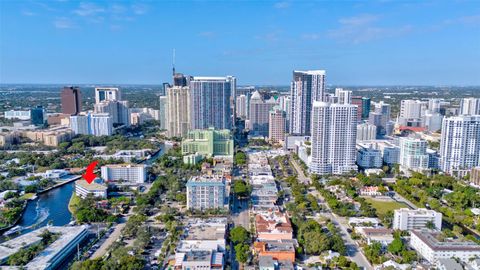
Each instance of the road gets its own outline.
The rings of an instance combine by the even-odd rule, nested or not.
[[[412,209],[417,209],[418,207],[414,204],[396,192],[395,193],[395,194],[392,198],[398,202],[402,202],[409,206]]]
[[[330,219],[340,232],[340,234],[345,243],[347,250],[347,257],[354,262],[360,267],[362,267],[365,269],[374,269],[368,261],[358,245],[350,236],[345,226],[342,222],[341,218],[336,215],[330,208],[321,195],[315,188],[312,187],[308,189],[309,193],[317,198],[319,204],[323,204],[328,211],[328,213],[323,213],[323,215]],[[305,184],[310,184],[310,179],[305,176],[302,169],[296,161],[291,157],[291,162],[297,172],[299,181]]]
[[[356,241],[353,240],[347,230],[346,225],[346,220],[343,218],[338,216],[334,213],[332,211],[319,192],[315,188],[310,188],[308,192],[312,195],[319,199],[319,204],[323,204],[328,211],[327,213],[322,213],[322,215],[330,219],[335,226],[340,230],[340,234],[345,243],[347,250],[347,256],[360,267],[362,267],[365,269],[373,269],[373,268],[361,250]]]
[[[233,203],[231,211],[231,217],[236,227],[237,226],[241,226],[248,230],[249,230],[250,226],[250,220],[248,199],[238,200],[234,195],[233,202]]]
[[[295,159],[291,158],[290,159],[291,163],[294,167],[297,172],[298,178],[298,179],[301,183],[309,185],[311,182],[310,178],[306,177],[302,169]]]
[[[95,259],[100,258],[104,256],[108,249],[119,237],[123,228],[125,227],[125,223],[121,223],[116,225],[114,230],[110,235],[103,243],[94,253],[91,257],[91,259]]]

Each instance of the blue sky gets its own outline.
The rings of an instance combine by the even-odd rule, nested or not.
[[[170,79],[173,47],[176,49],[176,70],[190,75],[207,76],[236,75],[240,85],[288,85],[294,69],[327,69],[327,84],[356,85],[480,85],[480,1],[234,1],[68,1],[64,0],[36,1],[11,1],[0,1],[0,83],[63,83],[67,84],[96,83],[159,84]]]

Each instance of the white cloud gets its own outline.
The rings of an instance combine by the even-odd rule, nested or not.
[[[276,30],[276,31],[269,32],[265,34],[255,36],[256,39],[265,40],[263,41],[271,42],[275,42],[279,40],[281,38],[279,37],[280,31]]]
[[[211,38],[215,36],[216,34],[215,32],[211,31],[204,31],[199,33],[198,32],[198,36],[207,38]]]
[[[290,3],[286,1],[279,1],[281,2],[276,2],[274,5],[275,8],[278,9],[285,9],[289,7],[290,7]]]
[[[340,26],[335,29],[327,30],[327,36],[334,39],[344,42],[357,44],[360,43],[383,38],[399,36],[406,34],[413,31],[413,26],[407,25],[396,27],[385,27],[379,26],[375,23],[379,20],[380,16],[368,14],[361,14],[363,15],[339,19]]]
[[[148,6],[144,4],[135,4],[131,6],[132,8],[133,13],[137,15],[142,15],[148,12]]]
[[[55,28],[60,29],[69,29],[74,28],[74,26],[71,20],[65,17],[58,17],[60,18],[56,18],[53,23]]]
[[[379,16],[368,14],[362,14],[362,15],[351,17],[343,18],[339,19],[339,23],[344,25],[353,26],[360,26],[372,23],[373,22],[378,20]]]
[[[32,16],[37,15],[33,12],[28,10],[24,10],[20,13],[22,13],[22,15],[27,16]]]
[[[96,5],[97,4],[91,3],[81,2],[78,9],[74,10],[74,13],[80,16],[95,16],[101,13],[105,13],[105,9],[101,7]]]
[[[306,33],[306,34],[301,35],[302,39],[309,40],[317,40],[321,38],[321,35],[320,34],[312,33]]]

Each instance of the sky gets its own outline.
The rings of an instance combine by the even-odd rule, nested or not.
[[[236,76],[239,85],[289,85],[293,70],[326,69],[328,85],[480,85],[480,1],[227,1],[79,1],[57,0],[43,1],[23,0],[0,0],[0,83],[121,84],[159,84],[170,81],[174,48],[176,71],[195,76]]]

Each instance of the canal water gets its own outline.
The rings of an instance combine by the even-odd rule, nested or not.
[[[68,209],[68,205],[73,191],[74,193],[74,182],[71,182],[59,187],[38,195],[38,196],[35,200],[29,201],[20,221],[14,229],[15,233],[9,236],[17,236],[20,234],[24,234],[49,224],[56,226],[62,226],[67,224],[72,221],[72,216]],[[150,165],[157,159],[163,155],[170,147],[162,144],[159,151],[154,154],[151,158],[143,162],[145,165]],[[4,237],[0,237],[0,241],[5,239]]]
[[[67,224],[73,219],[68,209],[68,204],[74,188],[74,182],[72,182],[38,195],[37,199],[28,202],[26,209],[19,223],[17,224],[20,228],[22,234],[31,231],[49,224],[56,226],[62,226]]]

